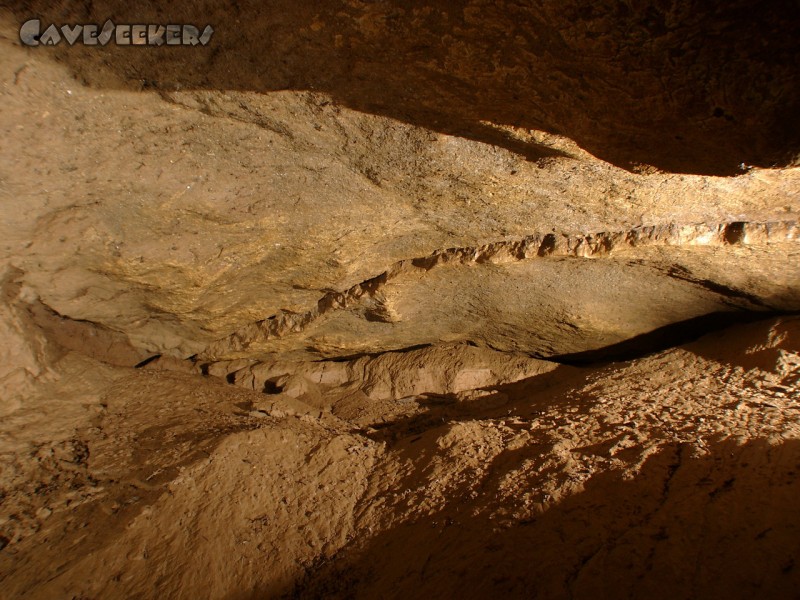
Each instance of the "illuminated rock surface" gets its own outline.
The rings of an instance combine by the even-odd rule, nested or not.
[[[792,597],[800,586],[800,224],[798,20],[792,7],[732,2],[713,9],[691,2],[645,4],[545,2],[535,10],[506,2],[336,2],[323,5],[182,3],[157,9],[107,0],[76,6],[26,1],[1,12],[0,276],[4,301],[0,309],[0,584],[9,598],[380,597]],[[216,29],[209,45],[190,48],[22,47],[18,25],[34,14],[47,23],[191,23]]]

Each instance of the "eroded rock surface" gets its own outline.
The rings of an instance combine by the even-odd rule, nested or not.
[[[798,512],[800,321],[797,317],[742,326],[645,358],[592,369],[499,360],[498,353],[473,347],[465,352],[421,350],[317,368],[316,379],[330,384],[298,395],[297,382],[266,396],[215,377],[106,366],[71,352],[57,364],[58,377],[1,424],[4,550],[0,553],[4,590],[13,597],[50,597],[67,593],[95,597],[189,597],[193,595],[267,597],[291,593],[305,597],[364,597],[457,592],[469,597],[542,595],[588,597],[621,592],[663,598],[724,590],[733,597],[791,595],[800,583],[793,563],[800,557]],[[372,392],[343,388],[344,373],[374,370]],[[475,370],[505,368],[505,376],[479,390],[459,391],[458,379],[487,384]],[[457,376],[427,383],[422,372]]]
[[[0,7],[0,521],[0,586],[9,598],[561,597],[793,597],[800,588],[800,226],[798,18],[786,3],[616,2],[466,2],[174,3],[152,6],[108,0],[76,4],[33,0]],[[35,15],[47,22],[212,23],[213,43],[193,48],[22,47],[18,24]]]

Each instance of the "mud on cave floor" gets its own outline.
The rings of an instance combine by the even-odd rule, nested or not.
[[[304,597],[419,597],[437,594],[469,597],[791,597],[800,586],[800,397],[800,316],[747,323],[706,335],[698,341],[625,362],[575,367],[463,345],[418,349],[343,362],[308,364],[277,393],[265,394],[227,383],[224,378],[165,370],[158,359],[140,369],[115,367],[69,351],[55,364],[58,375],[31,403],[2,422],[2,549],[0,577],[9,597]]]

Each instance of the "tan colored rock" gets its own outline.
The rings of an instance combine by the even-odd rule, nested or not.
[[[209,89],[157,90],[119,88],[85,71],[98,57],[77,47],[64,54],[65,65],[51,61],[53,52],[19,48],[11,15],[4,12],[5,42],[0,66],[6,86],[1,125],[7,133],[3,154],[4,259],[24,272],[23,280],[47,306],[64,317],[94,322],[122,334],[147,353],[185,357],[204,352],[209,344],[271,317],[312,312],[329,292],[344,293],[405,261],[445,255],[449,249],[494,248],[554,233],[558,242],[581,244],[569,251],[582,254],[606,232],[643,237],[676,229],[679,238],[696,226],[719,239],[721,227],[743,222],[752,223],[742,241],[759,244],[766,223],[797,220],[798,169],[752,169],[734,178],[654,172],[635,173],[612,166],[579,149],[571,139],[534,128],[509,130],[511,138],[488,136],[491,128],[467,128],[464,135],[424,127],[431,124],[360,111],[322,92]],[[373,347],[338,338],[318,344],[324,355],[345,355],[424,343],[471,339],[464,326],[409,342],[407,334]],[[369,315],[379,323],[355,323],[359,329],[381,327],[380,320],[407,319],[377,299]],[[520,148],[541,146],[544,141],[553,154],[543,161],[529,161]],[[281,351],[315,346],[301,336],[295,344],[281,343]],[[519,343],[518,348],[541,353],[541,343]],[[498,347],[509,347],[500,334],[485,334]],[[162,53],[145,51],[135,55],[146,62]],[[89,86],[73,79],[70,69],[86,75]],[[412,302],[424,313],[426,298],[417,295]],[[214,350],[214,358],[233,358],[228,352]],[[518,135],[524,144],[501,144]],[[465,322],[484,319],[474,310]],[[731,271],[721,258],[718,273]],[[204,54],[181,53],[188,61]]]
[[[421,2],[338,0],[327,3],[135,3],[113,0],[73,3],[32,0],[0,8],[0,587],[5,596],[31,598],[504,597],[792,598],[800,587],[800,445],[798,316],[800,309],[800,140],[797,12],[778,3],[616,2]],[[18,26],[35,14],[46,23],[211,23],[212,43],[193,47],[23,46]]]

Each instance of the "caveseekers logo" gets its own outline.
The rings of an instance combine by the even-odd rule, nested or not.
[[[95,24],[57,25],[51,24],[42,30],[41,19],[31,19],[22,24],[19,34],[21,42],[27,46],[55,46],[63,42],[71,46],[78,43],[88,46],[104,46],[113,41],[116,45],[125,46],[206,46],[215,31],[209,24],[202,30],[192,25],[170,24],[115,24],[109,19],[101,27]]]

